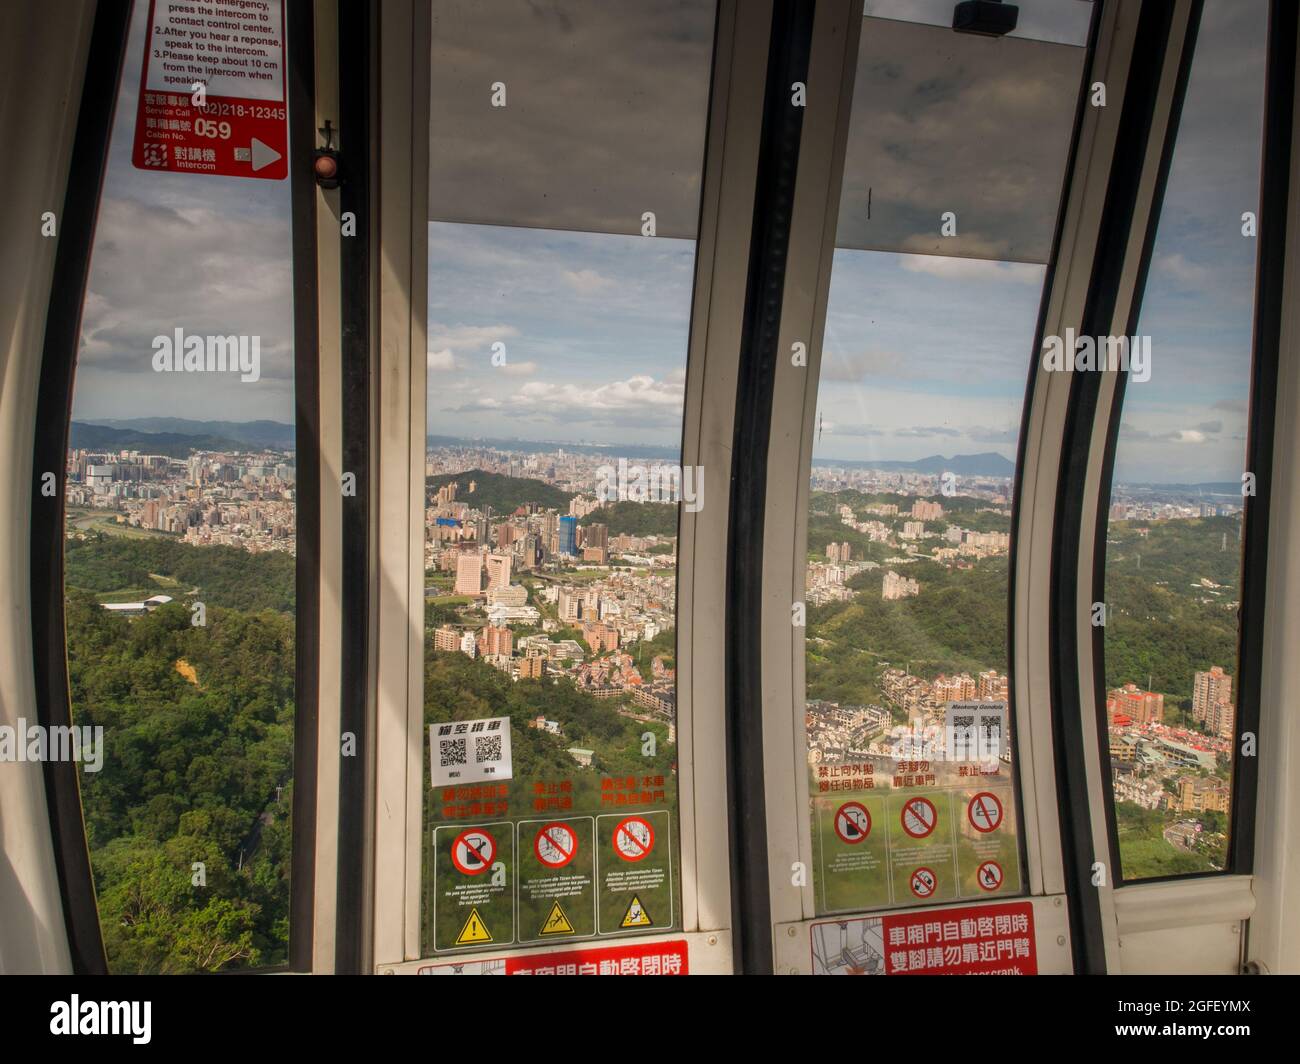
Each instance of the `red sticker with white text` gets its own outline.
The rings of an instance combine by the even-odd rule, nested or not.
[[[133,166],[144,170],[281,180],[287,177],[288,134],[283,0],[151,0],[132,154]]]

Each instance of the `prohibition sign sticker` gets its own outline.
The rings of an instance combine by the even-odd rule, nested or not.
[[[1003,884],[1003,870],[999,863],[993,860],[989,860],[979,864],[976,877],[980,889],[990,892],[995,891]]]
[[[840,806],[836,813],[834,828],[838,837],[845,843],[856,844],[865,840],[871,831],[872,823],[869,811],[860,802],[850,801]]]
[[[577,854],[578,842],[576,832],[566,824],[556,822],[545,825],[537,834],[534,844],[534,852],[539,862],[549,868],[557,869],[568,865]]]
[[[654,846],[654,832],[649,822],[642,818],[633,816],[624,819],[616,827],[613,839],[615,850],[621,858],[630,862],[640,861],[649,855]]]
[[[909,888],[916,897],[924,899],[933,895],[937,886],[937,875],[927,867],[919,867],[912,872],[909,881]]]
[[[451,858],[454,865],[461,873],[468,875],[478,875],[485,871],[492,865],[496,851],[496,842],[489,833],[481,829],[469,829],[456,837],[451,847]]]
[[[935,829],[937,814],[934,804],[924,797],[913,797],[904,804],[900,817],[903,830],[911,837],[917,839],[928,837]]]
[[[991,792],[986,791],[975,794],[970,801],[967,811],[968,819],[972,826],[981,833],[989,833],[999,827],[1003,818],[1003,807],[997,796]]]

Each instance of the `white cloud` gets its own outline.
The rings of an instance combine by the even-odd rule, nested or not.
[[[452,371],[457,368],[453,353],[450,348],[445,347],[437,351],[431,350],[427,352],[427,366],[429,370]]]
[[[594,295],[616,287],[616,282],[592,269],[583,269],[579,270],[565,270],[562,275],[566,282],[581,295],[588,296]]]
[[[519,330],[514,326],[503,324],[477,326],[460,323],[453,325],[430,321],[428,325],[428,345],[430,350],[448,350],[454,354],[468,358],[481,355],[486,359],[491,356],[491,345],[519,335]]]
[[[1004,282],[1009,281],[1035,285],[1041,283],[1044,271],[1042,266],[1030,263],[1004,262],[983,259],[929,255],[901,254],[899,259],[902,269],[914,273],[923,273],[951,280],[967,280]],[[989,243],[987,247],[988,254],[996,251],[996,245]]]
[[[1154,265],[1157,273],[1171,279],[1186,288],[1201,291],[1209,291],[1216,282],[1214,271],[1202,264],[1192,262],[1183,253],[1169,253],[1156,256]]]

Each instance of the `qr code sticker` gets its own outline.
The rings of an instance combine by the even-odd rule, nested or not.
[[[476,750],[476,761],[480,763],[490,761],[500,761],[502,757],[502,743],[501,736],[475,736]]]
[[[466,741],[463,737],[459,739],[447,739],[439,740],[440,751],[440,763],[442,767],[461,765],[467,765]]]

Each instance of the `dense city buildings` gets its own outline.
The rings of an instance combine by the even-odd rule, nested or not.
[[[292,554],[296,551],[295,472],[293,453],[278,451],[196,451],[183,458],[125,449],[112,453],[73,448],[68,455],[66,498],[70,532],[120,528],[167,534],[195,546],[227,545],[253,552],[275,550]]]

